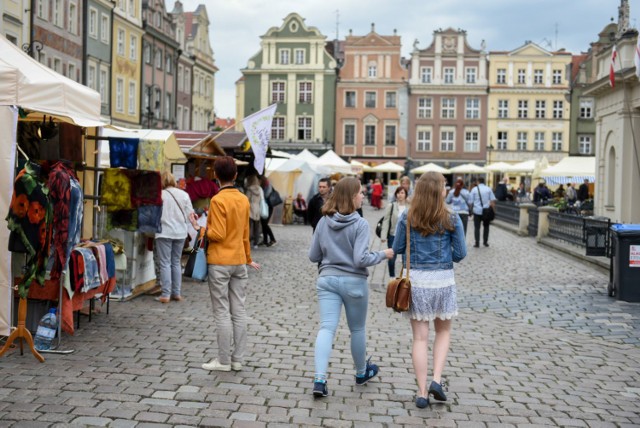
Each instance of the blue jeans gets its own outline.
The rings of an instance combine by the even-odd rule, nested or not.
[[[364,374],[366,369],[366,323],[368,304],[368,286],[366,277],[354,276],[322,276],[317,279],[317,287],[320,321],[320,329],[317,336],[315,347],[315,377],[319,379],[326,379],[328,366],[334,338],[340,318],[342,306],[344,305],[348,324],[351,334],[351,351],[357,374]]]
[[[185,239],[156,238],[154,244],[156,248],[156,254],[158,257],[158,263],[160,271],[161,291],[162,289],[161,297],[181,296],[182,268],[180,262]]]
[[[394,256],[392,258],[388,260],[389,276],[391,278],[395,278],[395,265],[397,256],[394,252]],[[388,248],[392,248],[394,242],[395,236],[389,234],[387,238]]]

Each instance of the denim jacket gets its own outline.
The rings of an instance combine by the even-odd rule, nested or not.
[[[438,233],[422,236],[420,232],[410,228],[410,244],[411,248],[410,261],[410,268],[418,270],[442,270],[453,269],[453,262],[460,262],[466,255],[466,245],[464,231],[461,219],[457,213],[452,213],[452,219],[455,224],[455,231],[451,231],[445,230],[444,233]],[[394,254],[405,254],[406,248],[406,240],[407,212],[405,211],[398,221],[395,239],[393,245]]]

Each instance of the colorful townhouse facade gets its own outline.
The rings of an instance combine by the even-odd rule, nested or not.
[[[4,1],[0,2],[0,26],[2,29],[2,34],[11,42],[20,47],[24,46],[25,50],[30,49],[29,43],[31,42],[31,38],[30,31],[32,27],[31,22],[31,0],[14,0],[10,1]]]
[[[569,154],[570,130],[570,104],[569,89],[572,55],[566,51],[550,52],[531,42],[527,42],[513,51],[503,52],[491,51],[489,57],[488,138],[491,162],[502,162],[513,163],[545,157],[550,164],[556,163]]]
[[[435,31],[431,44],[426,49],[419,49],[417,39],[411,55],[408,105],[408,150],[412,166],[433,162],[447,168],[470,162],[484,164],[486,157],[488,104],[487,55],[483,41],[481,49],[474,49],[468,44],[466,31],[449,28]]]
[[[273,122],[270,146],[277,149],[298,151],[303,149],[318,150],[332,147],[335,134],[335,125],[336,61],[325,48],[326,38],[316,27],[307,26],[304,19],[296,13],[290,13],[280,27],[272,27],[262,36],[259,52],[250,58],[246,68],[242,69],[242,78],[237,83],[238,91],[244,96],[241,101],[242,113],[239,118],[245,117],[275,103],[277,108]]]
[[[362,36],[355,36],[350,32],[344,41],[333,45],[340,53],[333,53],[338,59],[339,68],[336,89],[336,110],[335,152],[344,158],[362,162],[375,164],[393,160],[402,166],[408,154],[407,145],[407,120],[406,108],[408,71],[401,54],[401,37],[394,31],[393,35],[378,35],[372,23],[371,32]]]
[[[171,13],[175,27],[176,40],[178,43],[178,48],[181,53],[178,57],[177,71],[176,98],[176,129],[181,130],[191,130],[191,118],[192,92],[191,87],[193,66],[195,61],[192,55],[188,54],[186,48],[187,44],[186,23],[186,16],[181,2],[177,0]]]
[[[111,95],[111,67],[112,51],[111,47],[112,35],[112,19],[114,3],[108,0],[88,0],[86,3],[87,7],[86,13],[86,30],[84,34],[84,55],[83,84],[100,93],[101,97],[101,117],[106,123],[110,123],[111,119],[110,99]]]

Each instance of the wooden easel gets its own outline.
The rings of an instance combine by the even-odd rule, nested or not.
[[[27,310],[27,298],[20,298],[19,303],[17,327],[12,332],[8,338],[6,343],[0,351],[0,357],[11,348],[10,347],[17,338],[20,342],[20,354],[24,356],[23,342],[27,342],[31,351],[36,358],[41,362],[45,361],[44,357],[35,349],[32,336],[29,330],[25,327],[25,323]]]

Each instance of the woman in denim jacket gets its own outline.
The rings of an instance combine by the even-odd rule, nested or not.
[[[393,249],[396,254],[406,254],[406,229],[409,218],[410,228],[410,257],[411,305],[407,315],[410,319],[413,335],[412,360],[419,390],[416,399],[416,406],[422,408],[427,407],[429,394],[439,401],[447,401],[441,383],[441,377],[449,347],[452,318],[458,314],[453,263],[461,261],[466,255],[466,246],[463,225],[458,215],[445,205],[446,181],[441,173],[429,172],[421,176],[416,185],[411,205],[408,211],[402,214],[398,222]],[[433,379],[427,391],[428,362],[428,345],[429,323],[434,320],[435,336],[433,352]]]

